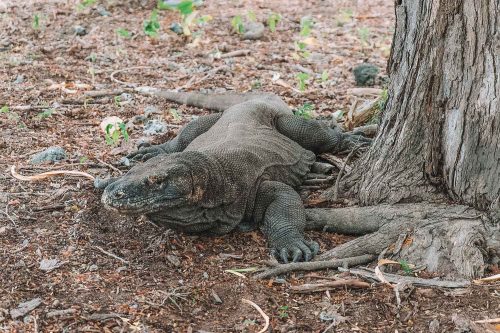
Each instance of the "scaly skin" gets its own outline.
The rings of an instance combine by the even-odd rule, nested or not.
[[[342,151],[358,142],[368,142],[365,138],[342,133],[338,128],[330,128],[321,122],[294,116],[286,104],[278,97],[272,94],[228,95],[208,95],[189,93],[155,92],[155,95],[190,105],[224,111],[220,113],[198,118],[185,126],[175,139],[163,144],[142,149],[128,156],[133,162],[146,161],[135,166],[125,175],[107,183],[101,200],[106,207],[124,214],[144,214],[153,221],[174,229],[191,233],[224,234],[239,226],[246,229],[260,227],[267,237],[272,253],[283,261],[308,261],[319,251],[318,243],[304,239],[305,213],[300,197],[293,189],[300,184],[315,160],[314,153]]]

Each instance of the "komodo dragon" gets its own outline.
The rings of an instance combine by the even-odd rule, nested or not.
[[[319,251],[319,244],[304,239],[303,232],[306,221],[304,208],[300,197],[294,189],[301,183],[315,161],[315,153],[328,152],[337,152],[348,149],[361,142],[365,143],[371,140],[358,135],[342,133],[338,127],[332,128],[321,122],[293,115],[291,109],[275,94],[225,94],[213,95],[159,91],[154,94],[175,102],[222,112],[200,117],[187,124],[174,139],[163,144],[142,148],[126,157],[133,161],[148,160],[133,167],[123,176],[106,182],[102,200],[106,207],[123,214],[144,214],[152,221],[170,228],[186,232],[219,235],[227,233],[239,226],[243,231],[260,227],[266,236],[273,255],[283,261],[308,261]]]

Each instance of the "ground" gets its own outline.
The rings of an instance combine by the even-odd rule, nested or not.
[[[313,116],[327,116],[339,110],[346,114],[353,100],[351,88],[356,87],[352,70],[358,63],[369,62],[382,69],[375,87],[382,88],[394,24],[392,3],[387,1],[206,1],[198,16],[210,15],[213,19],[197,29],[199,37],[189,40],[170,31],[169,25],[180,20],[177,12],[159,11],[160,32],[156,38],[146,37],[142,23],[149,19],[155,1],[81,1],[49,1],[1,2],[0,7],[0,108],[0,130],[0,330],[11,332],[37,331],[42,332],[257,332],[263,327],[263,319],[255,309],[240,302],[243,297],[259,305],[270,318],[273,332],[352,332],[460,332],[460,322],[499,317],[500,301],[498,286],[476,286],[458,291],[411,287],[402,293],[399,308],[392,288],[374,282],[369,289],[355,290],[343,289],[311,294],[292,293],[289,286],[318,281],[318,276],[343,275],[336,271],[291,275],[264,281],[253,280],[249,272],[240,277],[226,270],[260,267],[269,259],[264,238],[259,232],[235,233],[215,238],[189,236],[160,228],[142,218],[128,218],[105,211],[100,203],[100,192],[85,178],[62,177],[34,183],[16,180],[10,176],[10,167],[15,164],[22,174],[33,174],[56,169],[79,170],[103,177],[117,172],[108,165],[115,163],[141,140],[161,141],[175,133],[181,125],[206,111],[173,105],[160,99],[136,95],[119,97],[85,98],[85,90],[123,89],[123,85],[109,78],[114,71],[127,70],[113,75],[117,80],[170,89],[184,86],[190,89],[246,91],[256,89],[275,92],[295,108],[311,102],[314,106]],[[232,31],[230,20],[235,14],[264,21],[274,12],[283,16],[275,32],[266,31],[264,40],[244,41]],[[131,139],[107,143],[99,124],[107,116],[118,116],[126,122],[136,116],[127,131]],[[170,126],[167,135],[144,136],[140,116],[152,105],[159,112],[148,117],[164,121]],[[32,165],[29,161],[32,154],[58,144],[66,150],[68,158],[56,164]],[[311,232],[308,237],[317,240],[325,250],[351,238],[339,235]],[[23,317],[12,319],[9,312],[21,303],[37,298],[41,298],[41,304]],[[300,36],[300,18],[311,16],[315,23],[309,36]],[[57,259],[61,265],[48,272],[39,268],[43,259]],[[251,52],[242,57],[218,58],[219,54],[247,49]],[[304,92],[299,91],[297,75],[310,70]],[[294,42],[306,41],[305,54]],[[75,26],[82,26],[87,31],[76,36]],[[327,315],[336,317],[338,322],[323,321]],[[103,7],[111,16],[103,16]]]

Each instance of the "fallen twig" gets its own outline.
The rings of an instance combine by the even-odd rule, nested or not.
[[[122,262],[126,264],[130,264],[128,263],[130,262],[112,253],[105,250],[99,246],[93,246],[93,248],[94,248],[105,254]]]
[[[31,176],[24,176],[17,173],[16,170],[15,165],[11,165],[11,174],[14,178],[25,181],[34,181],[41,180],[46,178],[50,178],[57,175],[65,175],[82,176],[91,179],[93,182],[95,179],[95,177],[85,172],[69,170],[64,170],[52,171],[46,172]]]
[[[369,263],[377,257],[373,255],[364,254],[360,256],[352,257],[341,259],[309,262],[291,263],[278,265],[272,268],[266,270],[261,273],[255,275],[254,278],[259,279],[264,279],[275,276],[295,271],[310,271],[341,267],[345,265],[350,266],[354,266]]]
[[[366,282],[355,279],[350,280],[343,280],[331,281],[320,283],[309,284],[305,284],[297,286],[292,286],[290,289],[295,292],[300,293],[307,293],[323,291],[339,288],[347,287],[350,288],[369,288],[370,284]]]
[[[117,168],[110,164],[98,158],[96,158],[97,161],[107,167],[117,172],[121,175],[123,174],[123,172]]]
[[[491,276],[479,279],[474,280],[472,281],[476,284],[484,284],[492,282],[495,282],[500,280],[500,274],[496,274],[496,275]]]
[[[439,287],[446,288],[464,288],[470,286],[470,281],[459,281],[443,280],[425,279],[416,277],[408,276],[402,276],[394,274],[384,273],[384,277],[387,282],[394,283],[409,283],[414,285]],[[375,273],[371,270],[367,269],[350,269],[346,270],[353,274],[356,275],[375,280],[379,280]]]
[[[226,58],[236,57],[241,56],[245,56],[251,53],[251,51],[247,49],[241,49],[243,50],[238,50],[222,54],[220,56],[221,59]]]
[[[482,320],[476,321],[474,322],[477,323],[482,323],[495,324],[500,323],[500,316],[499,318],[489,319]]]
[[[124,92],[126,92],[122,89],[116,89],[114,90],[100,90],[88,91],[84,92],[84,95],[88,97],[96,98],[97,97],[114,96],[122,94]]]
[[[134,87],[138,85],[137,83],[130,83],[119,80],[115,78],[115,75],[126,71],[138,69],[148,69],[153,68],[150,66],[137,66],[133,67],[130,67],[117,70],[113,71],[110,75],[110,79],[115,82],[119,84],[124,85],[130,87]]]
[[[269,318],[258,305],[251,301],[246,299],[242,299],[242,302],[250,305],[255,308],[264,319],[265,320],[265,324],[262,330],[261,330],[257,333],[262,333],[266,332],[269,326]]]
[[[48,318],[56,317],[59,316],[63,316],[68,314],[72,314],[76,312],[77,310],[73,308],[69,308],[67,309],[59,310],[55,310],[47,313],[46,316]]]
[[[346,158],[345,162],[340,170],[336,180],[334,189],[333,200],[334,201],[338,200],[338,195],[339,191],[340,181],[345,170],[350,160],[354,154],[360,147],[360,145],[358,145],[353,148]]]
[[[339,170],[342,168],[343,168],[344,163],[343,159],[340,158],[332,154],[328,153],[324,153],[318,156],[336,166]],[[345,170],[348,174],[349,173],[352,171],[352,167],[347,165],[345,166]]]
[[[202,82],[216,74],[217,72],[221,71],[225,71],[229,70],[229,66],[225,65],[223,65],[212,69],[208,71],[206,75],[200,79],[196,81],[195,76],[192,77],[186,84],[179,88],[180,89],[189,89],[192,85],[201,83]]]

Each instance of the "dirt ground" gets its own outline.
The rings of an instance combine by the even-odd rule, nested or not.
[[[260,232],[236,233],[217,238],[195,237],[162,229],[143,218],[136,219],[116,215],[104,210],[100,203],[100,192],[86,179],[66,176],[35,183],[18,181],[10,176],[10,167],[15,164],[22,174],[28,175],[56,169],[78,170],[102,177],[118,174],[112,167],[123,155],[134,150],[139,141],[159,142],[171,136],[183,124],[206,111],[175,105],[160,99],[132,94],[89,98],[84,95],[89,90],[124,89],[116,80],[169,89],[185,86],[191,90],[271,91],[281,95],[293,108],[312,102],[315,116],[329,115],[340,110],[346,115],[354,98],[349,89],[356,87],[352,70],[358,63],[369,62],[379,67],[383,79],[394,26],[392,1],[345,0],[341,1],[205,1],[199,16],[210,15],[213,19],[196,29],[199,39],[188,40],[167,29],[180,15],[172,11],[159,11],[160,34],[154,39],[144,35],[143,22],[149,18],[156,1],[99,1],[77,7],[85,1],[0,1],[0,108],[0,131],[0,331],[10,332],[257,332],[264,326],[264,319],[254,308],[241,302],[242,297],[258,304],[270,318],[270,331],[283,332],[470,332],[471,321],[497,318],[500,312],[499,284],[456,290],[411,287],[402,292],[399,308],[393,289],[375,282],[369,289],[342,289],[306,294],[292,293],[290,286],[319,281],[318,276],[336,276],[338,271],[286,275],[277,279],[255,281],[249,272],[239,276],[226,270],[260,267],[269,259],[265,241]],[[266,21],[271,13],[278,13],[283,17],[274,34],[267,29],[263,40],[246,42],[231,30],[231,18],[236,15]],[[117,116],[125,121],[136,120],[128,129],[130,139],[107,144],[99,123],[107,116]],[[54,145],[64,147],[68,158],[54,164],[33,165],[29,163],[32,155]],[[166,135],[144,136],[141,116],[152,107],[158,111],[147,116],[169,124]],[[318,241],[324,250],[351,239],[340,235],[311,232],[307,236]],[[41,303],[29,313],[16,317],[12,311],[21,303],[38,298]],[[315,23],[309,36],[300,37],[300,18],[311,16]],[[305,92],[298,91],[297,74],[310,70]],[[220,58],[220,54],[247,49],[251,52],[244,56]],[[491,325],[474,324],[473,332],[495,331]],[[42,269],[48,259],[58,260],[52,270]],[[306,40],[306,56],[294,43]],[[75,26],[80,26],[86,30],[76,33]]]

